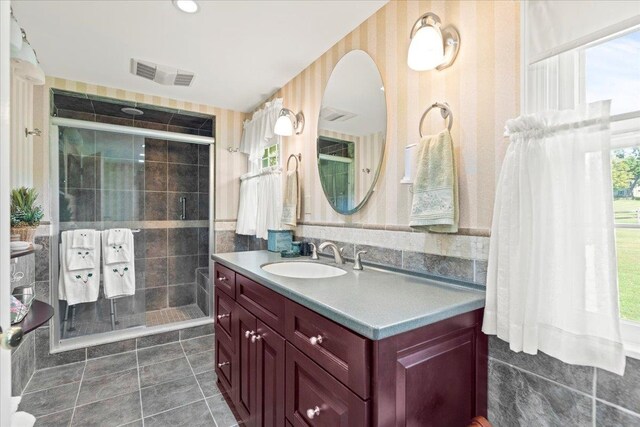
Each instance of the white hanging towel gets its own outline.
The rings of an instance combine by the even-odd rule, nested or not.
[[[67,264],[67,269],[71,271],[93,269],[96,267],[95,253],[95,249],[74,248],[66,250]]]
[[[108,245],[110,233],[114,230],[106,230],[102,232],[102,239],[103,251],[107,254],[110,249],[109,246],[113,249],[113,246],[120,246],[128,248],[128,261],[109,263],[106,258],[113,260],[119,258],[124,260],[124,256],[117,255],[112,251],[112,255],[105,255],[103,258],[103,279],[104,293],[106,298],[115,298],[130,295],[134,295],[136,290],[135,285],[135,263],[133,258],[130,254],[134,253],[134,248],[133,233],[128,229],[120,229],[124,238],[121,245]]]
[[[69,231],[72,233],[72,244],[69,248],[74,248],[95,249],[95,240],[96,230],[90,229],[80,229],[78,230]]]
[[[100,284],[100,265],[96,260],[100,259],[100,233],[93,232],[94,243],[87,243],[95,248],[91,251],[93,255],[94,263],[94,267],[84,269],[70,270],[67,262],[68,256],[68,251],[72,249],[74,234],[75,231],[65,231],[61,233],[60,252],[60,262],[59,285],[58,293],[61,300],[66,300],[69,305],[73,305],[81,303],[94,302],[98,299]]]
[[[297,169],[293,171],[287,171],[286,178],[284,202],[283,207],[282,222],[283,224],[295,227],[300,216],[300,192],[298,178],[298,172]]]
[[[129,249],[129,245],[126,243],[121,243],[119,244],[109,244],[105,245],[103,256],[106,265],[116,264],[123,263],[127,263],[131,262],[131,258]]]
[[[120,245],[125,243],[127,239],[128,233],[131,233],[130,229],[109,229],[108,232],[108,236],[107,241],[108,245]]]

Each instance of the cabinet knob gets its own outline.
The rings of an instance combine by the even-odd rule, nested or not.
[[[320,344],[323,342],[323,338],[322,335],[318,335],[310,338],[309,339],[310,344],[316,346],[314,345]]]
[[[262,338],[263,337],[259,334],[251,336],[251,342],[254,343],[257,341],[261,340]]]
[[[219,320],[230,317],[230,315],[228,312],[227,314],[223,314],[217,315],[217,319]]]
[[[0,347],[6,350],[18,347],[24,335],[22,328],[18,326],[14,326],[4,333],[0,327]]]
[[[226,281],[228,279],[224,276],[221,276],[216,279],[220,282]]]
[[[222,362],[217,364],[217,367],[220,368],[221,368],[230,364],[230,362],[226,361],[227,362]]]
[[[255,331],[245,331],[245,338],[249,339],[249,338],[255,334]]]
[[[320,409],[317,405],[315,408],[311,409],[307,409],[306,414],[309,419],[313,419],[320,414]]]

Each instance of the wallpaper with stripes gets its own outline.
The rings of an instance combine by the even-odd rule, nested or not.
[[[519,115],[519,6],[517,1],[422,0],[418,1],[391,1],[359,26],[284,86],[274,97],[284,97],[284,106],[295,111],[304,111],[307,125],[302,135],[285,138],[284,145],[285,159],[289,154],[301,152],[303,156],[301,167],[304,201],[311,206],[303,209],[305,222],[352,223],[404,226],[408,224],[411,198],[410,187],[399,184],[404,172],[404,146],[418,142],[418,124],[423,111],[435,101],[448,102],[452,109],[454,121],[452,130],[460,185],[460,227],[485,232],[490,228],[496,182],[507,141],[502,137],[505,120]],[[315,159],[318,115],[323,92],[333,67],[343,55],[353,49],[361,49],[369,53],[379,68],[384,81],[388,113],[386,150],[381,174],[372,197],[364,209],[349,218],[333,211],[323,195]],[[458,30],[461,38],[460,51],[454,65],[442,71],[415,72],[407,67],[406,60],[411,26],[420,15],[430,11],[436,13],[445,25],[453,24]],[[440,132],[444,124],[439,114],[431,114],[425,122],[424,133]]]

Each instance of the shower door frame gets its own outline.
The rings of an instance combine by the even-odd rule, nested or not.
[[[215,138],[148,129],[56,117],[50,117],[49,134],[50,138],[49,145],[51,205],[50,250],[50,300],[53,305],[58,303],[59,254],[59,234],[60,230],[59,207],[59,135],[58,130],[60,126],[97,131],[102,131],[182,142],[192,143],[209,146],[209,216],[208,220],[209,232],[209,244],[208,263],[209,277],[212,278],[212,266],[211,253],[215,253]],[[50,330],[49,350],[51,354],[155,334],[213,323],[214,317],[213,298],[209,298],[209,315],[201,318],[154,326],[143,326],[64,339],[60,340],[60,321],[58,312],[52,320],[53,326]]]

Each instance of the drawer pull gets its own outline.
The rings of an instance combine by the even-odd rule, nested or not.
[[[230,364],[230,362],[226,361],[227,362],[222,362],[217,364],[217,367],[220,368],[221,368]]]
[[[261,340],[262,338],[262,336],[258,334],[256,335],[251,336],[251,342],[254,343],[257,341]]]
[[[255,333],[255,331],[245,331],[245,338],[250,339]]]
[[[318,335],[310,338],[309,339],[310,344],[316,346],[314,345],[320,344],[323,342],[323,338],[322,335]]]
[[[230,317],[230,315],[228,312],[227,314],[223,314],[217,315],[217,319],[219,320],[223,320],[222,319]]]
[[[220,282],[223,282],[227,280],[228,279],[224,276],[220,276],[217,280]]]
[[[320,414],[320,409],[317,405],[315,408],[311,409],[307,409],[306,414],[309,419],[313,419]]]

